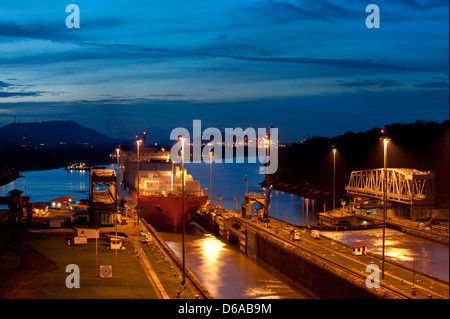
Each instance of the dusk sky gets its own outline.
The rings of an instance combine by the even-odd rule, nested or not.
[[[286,142],[298,141],[305,136],[335,136],[350,131],[357,132],[398,122],[407,123],[423,120],[441,122],[449,118],[449,13],[448,0],[310,0],[274,1],[231,0],[97,1],[75,0],[0,1],[0,127],[15,121],[28,122],[56,120],[72,120],[112,137],[130,138],[144,130],[148,131],[151,139],[168,140],[172,129],[183,126],[192,131],[192,120],[201,119],[203,127],[259,128],[272,124],[279,129],[280,140]],[[366,28],[366,5],[376,3],[380,9],[380,28]],[[66,6],[73,3],[80,7],[80,28],[66,28]]]

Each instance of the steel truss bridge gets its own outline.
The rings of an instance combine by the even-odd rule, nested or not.
[[[396,202],[411,205],[429,206],[434,205],[435,193],[434,173],[429,171],[424,172],[413,169],[405,168],[386,168],[387,176],[387,200],[391,202]],[[383,200],[384,168],[377,169],[356,171],[352,171],[348,184],[345,188],[348,195],[355,196],[361,196]]]

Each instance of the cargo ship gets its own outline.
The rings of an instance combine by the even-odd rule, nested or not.
[[[139,150],[139,156],[137,150],[122,151],[121,179],[124,186],[137,203],[136,207],[138,214],[153,226],[167,230],[175,231],[181,226],[183,221],[182,208],[183,197],[182,196],[182,175],[184,172],[185,180],[185,194],[184,198],[185,206],[185,223],[189,222],[196,211],[208,201],[208,189],[200,189],[200,181],[194,180],[192,176],[187,174],[186,169],[182,172],[180,164],[173,163],[170,158],[170,152],[164,149],[158,149],[141,146]]]

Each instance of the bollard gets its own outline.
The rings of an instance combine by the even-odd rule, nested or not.
[[[411,293],[414,297],[416,294],[416,287],[412,286],[414,287],[411,287]]]
[[[177,298],[180,298],[181,293],[178,289],[177,294]]]

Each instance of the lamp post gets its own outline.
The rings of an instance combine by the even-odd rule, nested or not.
[[[248,192],[248,179],[246,174],[245,176],[246,190],[246,195]]]
[[[222,208],[221,203],[221,202],[223,198],[223,196],[222,198],[220,194],[218,195],[219,207]]]
[[[174,169],[174,165],[173,161],[171,161],[172,163],[172,169],[170,174],[171,178],[171,192],[173,192],[174,188],[173,190],[174,186],[174,176],[175,172]]]
[[[209,192],[210,194],[209,198],[210,196],[210,203],[212,203],[212,166],[213,154],[214,154],[212,150],[209,152],[210,156],[210,187]]]
[[[139,139],[136,140],[137,146],[137,206],[136,204],[137,212],[137,221],[139,222],[140,211],[139,206],[140,188],[140,156],[139,152],[140,144],[142,141]]]
[[[383,139],[384,150],[384,154],[383,185],[383,232],[382,253],[382,280],[384,280],[385,276],[384,277],[385,267],[385,225],[387,209],[387,147],[389,140],[386,136]],[[382,130],[382,133],[384,133],[384,130]]]
[[[335,209],[335,165],[336,153],[336,149],[333,144],[332,149],[333,147],[333,212]]]
[[[120,149],[118,148],[116,149],[117,165],[117,178],[116,193],[116,197],[117,207],[115,219],[115,230],[116,234],[115,235],[117,241],[117,221],[119,209],[119,190],[120,182],[119,163],[119,159],[120,153],[119,155]],[[117,245],[115,245],[116,249],[115,248],[116,266],[116,272],[117,270]]]
[[[269,153],[270,141],[270,137],[269,132],[266,136],[265,142],[266,152],[266,200],[265,205],[266,203],[266,208],[265,212],[264,217],[266,220],[266,227],[268,226],[267,223],[269,216],[269,205],[268,207],[269,201],[269,176],[268,172],[269,162]]]
[[[182,145],[181,150],[181,161],[182,165],[181,169],[182,177],[182,270],[183,276],[181,284],[183,287],[185,284],[185,190],[184,161],[184,137],[180,135],[178,140],[181,140]]]
[[[120,156],[120,148],[118,148],[116,149],[117,165],[117,178],[116,195],[116,199],[118,204],[120,201],[120,189],[119,191],[120,185],[120,164],[119,160]]]

